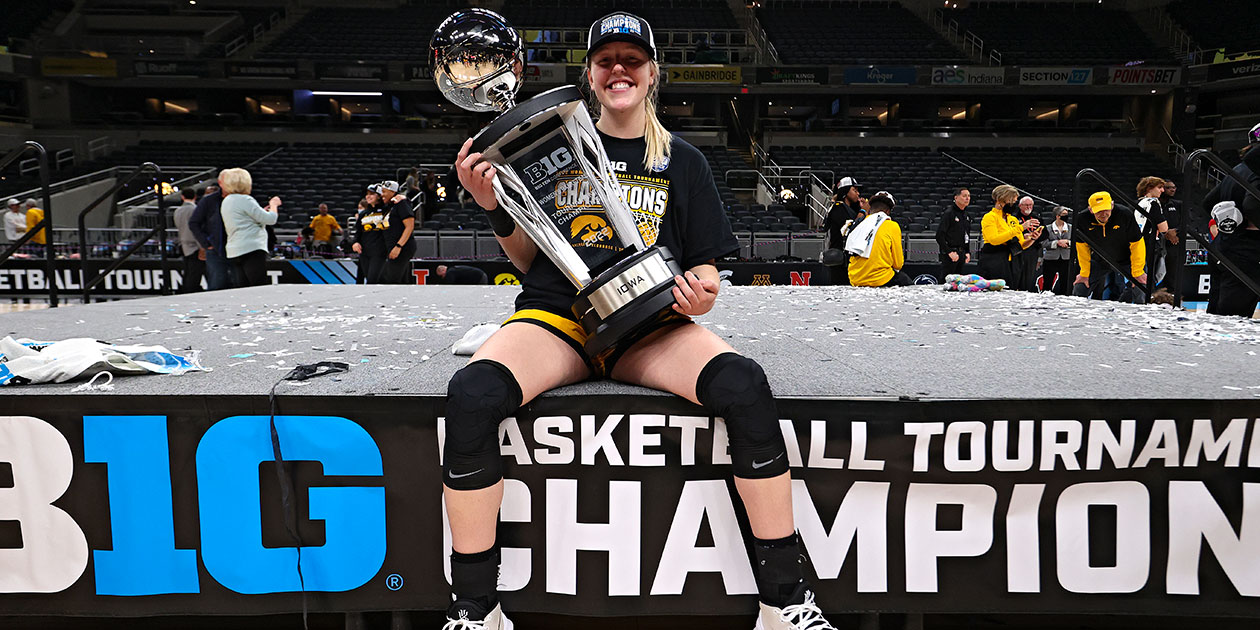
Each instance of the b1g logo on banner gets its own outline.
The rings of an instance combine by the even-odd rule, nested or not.
[[[925,402],[781,400],[780,407],[794,486],[794,513],[821,601],[827,610],[1067,612],[1254,616],[1260,581],[1260,422],[1249,401],[1215,402],[1211,418],[1196,417],[1203,405],[1177,402],[1142,412],[1126,401]],[[193,397],[164,397],[160,402],[122,399],[112,416],[76,414],[48,396],[0,398],[0,448],[0,605],[21,615],[266,614],[301,610],[299,591],[319,592],[309,606],[316,611],[445,609],[449,590],[443,575],[450,544],[442,510],[439,460],[444,431],[440,398],[408,399],[409,421],[399,421],[397,400],[294,397],[275,418],[276,436],[292,483],[291,506],[283,504],[268,417],[248,414],[267,401],[210,402]],[[753,610],[756,585],[744,546],[749,532],[731,485],[725,425],[676,398],[633,396],[614,399],[556,397],[539,399],[500,426],[500,446],[508,466],[499,538],[504,558],[501,586],[509,609],[586,615],[729,614]],[[30,416],[14,413],[21,405],[45,411]],[[296,520],[296,533],[287,531],[286,508]]]

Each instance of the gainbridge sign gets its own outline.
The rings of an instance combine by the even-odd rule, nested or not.
[[[738,85],[743,83],[742,68],[736,65],[684,65],[666,67],[667,83],[704,84]]]

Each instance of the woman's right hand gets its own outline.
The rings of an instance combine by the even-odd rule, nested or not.
[[[352,245],[352,249],[354,253],[358,254],[362,253],[362,248],[360,244],[356,242]]]
[[[476,202],[483,210],[490,211],[497,208],[498,202],[495,196],[492,183],[495,176],[495,170],[489,162],[479,162],[482,153],[469,153],[472,142],[471,137],[462,146],[457,156],[456,165],[458,177],[463,188],[471,194]]]

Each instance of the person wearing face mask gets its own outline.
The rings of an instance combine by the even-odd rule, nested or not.
[[[1072,226],[1067,221],[1071,211],[1065,207],[1059,206],[1054,209],[1055,220],[1046,226],[1045,237],[1041,245],[1043,251],[1042,274],[1042,287],[1044,291],[1051,291],[1057,295],[1069,295],[1071,284],[1070,272],[1072,232]]]
[[[1130,210],[1116,211],[1110,193],[1096,191],[1088,200],[1089,208],[1079,213],[1073,223],[1077,239],[1075,245],[1080,272],[1074,281],[1073,292],[1074,296],[1123,301],[1144,302],[1145,296],[1138,287],[1126,287],[1127,278],[1100,260],[1094,260],[1094,246],[1114,264],[1122,266],[1127,264],[1131,275],[1140,283],[1146,284],[1147,276],[1145,270],[1146,250],[1142,232]],[[1095,245],[1088,244],[1082,234]]]
[[[1041,235],[1043,228],[1039,224],[1026,233],[1017,216],[1018,212],[1017,203],[1019,196],[1018,189],[1005,183],[994,188],[992,195],[995,206],[982,217],[981,224],[982,246],[980,250],[980,275],[989,280],[1001,279],[1006,280],[1009,286],[1015,286],[1019,277],[1013,263],[1013,255],[1026,249]]]
[[[597,19],[590,29],[584,78],[591,92],[595,126],[627,198],[658,199],[636,222],[647,243],[668,247],[685,273],[674,277],[674,307],[603,353],[591,357],[582,347],[587,335],[573,316],[574,287],[501,208],[492,190],[496,170],[465,142],[457,157],[458,178],[484,212],[506,254],[523,275],[514,315],[478,349],[469,363],[453,375],[448,388],[443,465],[444,496],[452,538],[451,577],[454,602],[448,610],[446,630],[510,630],[498,598],[499,554],[495,530],[504,487],[497,429],[500,421],[545,391],[596,376],[664,390],[703,406],[708,414],[723,418],[728,432],[735,487],[745,505],[752,536],[760,607],[757,627],[767,630],[831,630],[802,574],[800,544],[795,531],[787,453],[774,397],[763,369],[692,319],[713,309],[720,285],[715,260],[739,251],[706,160],[698,150],[666,130],[656,116],[656,94],[661,77],[652,30],[644,19],[622,11]],[[594,269],[617,254],[598,199],[568,193],[580,183],[575,173],[563,172],[543,184],[558,191],[544,207],[581,258]],[[568,199],[563,214],[554,206],[562,196]],[[733,561],[746,562],[742,549]]]
[[[1039,236],[1032,238],[1031,244],[1022,251],[1013,255],[1013,264],[1016,268],[1017,282],[1013,289],[1033,292],[1037,292],[1037,271],[1042,251],[1041,243],[1045,241],[1047,237],[1043,229]],[[1016,217],[1026,235],[1042,225],[1040,218],[1034,211],[1034,200],[1029,196],[1024,196],[1019,200],[1018,207],[1019,211]]]

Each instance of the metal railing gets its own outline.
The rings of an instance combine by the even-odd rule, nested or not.
[[[1260,200],[1260,189],[1232,170],[1227,163],[1209,149],[1198,149],[1189,154],[1183,167],[1184,186],[1187,191],[1186,199],[1194,199],[1195,178],[1191,176],[1191,170],[1201,161],[1207,162],[1241,187],[1249,195]],[[1197,241],[1224,267],[1252,292],[1260,296],[1260,285],[1253,280],[1233,261],[1224,255],[1217,244],[1193,228],[1194,222],[1190,219],[1199,217],[1186,217],[1182,222],[1186,232]],[[1174,303],[1180,305],[1179,291],[1174,297]],[[1201,209],[1210,212],[1210,208]],[[1190,208],[1189,203],[1184,206]]]
[[[780,58],[776,48],[759,20],[753,7],[747,6],[745,10],[748,27],[753,37],[753,41],[756,51],[756,62],[761,65],[776,65],[780,63]]]
[[[971,30],[963,28],[956,19],[946,19],[943,9],[937,8],[932,13],[931,24],[936,30],[975,61],[980,62],[984,60],[984,40]],[[991,50],[990,59],[990,65],[1001,65],[1001,54]],[[996,54],[996,64],[992,63]]]
[[[36,142],[26,141],[20,146],[13,149],[0,160],[0,172],[30,150],[37,154],[36,158],[40,175],[44,218],[30,229],[0,254],[0,265],[8,260],[25,244],[43,232],[46,242],[44,249],[46,264],[46,277],[49,305],[53,308],[58,307],[58,293],[54,250],[51,241],[52,213],[48,159],[47,153],[43,146]]]
[[[133,180],[146,172],[151,172],[155,180],[161,177],[162,171],[157,165],[151,162],[145,162],[128,175],[117,182],[113,188],[85,207],[78,215],[78,234],[80,257],[80,284],[84,304],[90,303],[91,291],[117,269],[134,253],[155,236],[159,237],[159,252],[161,263],[161,277],[159,289],[163,295],[169,295],[171,291],[171,270],[165,240],[167,224],[165,195],[155,194],[157,198],[158,226],[146,232],[104,269],[90,279],[90,251],[87,244],[86,215],[107,200],[111,200],[111,210],[117,206],[116,194]]]
[[[1147,24],[1153,24],[1154,30],[1164,37],[1175,53],[1183,58],[1184,62],[1190,65],[1197,65],[1205,62],[1206,53],[1180,25],[1172,17],[1166,10],[1164,6],[1152,6],[1147,11]]]

